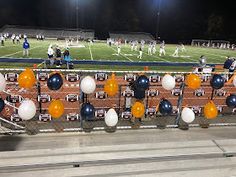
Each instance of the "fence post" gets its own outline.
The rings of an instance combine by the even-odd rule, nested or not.
[[[179,126],[180,118],[181,118],[182,106],[184,96],[184,92],[185,86],[186,86],[184,82],[183,81],[180,87],[181,93],[178,99],[177,108],[178,111],[177,114],[175,122],[176,123],[174,124]]]
[[[37,96],[40,97],[41,93],[41,86],[40,82],[37,82],[37,92],[38,92]],[[39,104],[39,112],[42,113],[42,103],[40,98],[39,101],[37,97],[36,99],[38,100]]]

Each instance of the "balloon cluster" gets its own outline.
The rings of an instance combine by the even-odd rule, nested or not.
[[[24,100],[21,104],[18,109],[18,114],[22,120],[29,120],[33,118],[35,116],[36,112],[36,107],[35,103],[31,100]]]
[[[63,79],[61,75],[62,74],[56,73],[54,73],[50,75],[47,81],[47,85],[50,90],[58,90],[62,87],[63,83]]]
[[[226,98],[226,103],[228,107],[232,108],[236,108],[236,95],[232,94]]]
[[[145,113],[145,109],[144,104],[140,101],[136,101],[132,107],[131,111],[132,115],[136,118],[141,118]]]
[[[88,121],[92,121],[94,119],[95,113],[95,109],[93,105],[89,103],[83,103],[81,108],[80,112],[82,119]]]
[[[105,122],[108,127],[113,127],[117,125],[118,121],[118,116],[115,110],[112,108],[113,109],[109,109],[105,116]]]
[[[118,92],[118,84],[115,78],[115,74],[113,73],[111,77],[111,79],[107,80],[106,84],[105,82],[104,91],[108,94],[106,95],[113,97],[111,96],[115,96]]]
[[[87,94],[91,94],[95,91],[96,87],[96,83],[94,79],[92,77],[88,76],[87,76],[83,78],[81,82],[80,87],[83,93]]]
[[[31,69],[28,68],[20,74],[18,78],[18,83],[21,88],[29,89],[33,87],[35,85],[36,81],[36,79],[34,73]]]
[[[213,89],[221,89],[224,85],[225,81],[223,77],[221,75],[217,74],[215,74],[212,78],[210,82],[211,85]]]
[[[166,99],[162,99],[159,104],[159,105],[158,109],[161,114],[165,116],[170,115],[171,115],[173,108],[172,104],[167,100]]]
[[[4,91],[6,87],[6,81],[3,75],[0,73],[0,92]]]
[[[149,84],[149,79],[146,77],[148,76],[142,75],[141,76],[140,75],[134,83],[134,97],[139,100],[141,100],[145,98],[145,91],[149,88],[150,82]]]
[[[192,123],[195,119],[195,114],[192,109],[185,107],[182,111],[181,116],[182,120],[187,123]]]
[[[195,74],[189,74],[186,78],[185,83],[189,88],[193,89],[197,89],[201,87],[201,80],[199,76]]]
[[[49,114],[54,118],[56,119],[61,117],[64,113],[64,105],[62,101],[58,99],[57,100],[53,100],[50,104],[48,110]]]
[[[215,119],[218,115],[218,110],[216,106],[212,100],[208,102],[204,107],[204,114],[207,120],[208,119]]]
[[[162,79],[162,86],[164,89],[169,91],[174,89],[176,84],[175,78],[168,74],[166,74]]]

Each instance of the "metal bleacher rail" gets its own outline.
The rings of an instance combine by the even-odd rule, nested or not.
[[[166,72],[148,71],[113,71],[91,70],[65,70],[35,69],[34,72],[38,81],[34,88],[27,90],[22,89],[18,87],[17,77],[24,69],[0,69],[0,73],[4,74],[7,81],[7,87],[4,93],[0,93],[1,98],[9,101],[9,105],[6,105],[4,109],[0,114],[0,133],[8,134],[9,133],[22,133],[35,134],[43,132],[85,132],[97,131],[101,130],[111,132],[122,129],[136,129],[179,128],[200,127],[204,128],[214,126],[236,126],[236,121],[235,116],[236,110],[227,107],[225,101],[228,94],[236,92],[236,88],[231,84],[226,84],[222,89],[224,93],[222,96],[211,88],[209,80],[214,73],[198,73],[202,78],[202,89],[205,94],[196,94],[196,91],[186,87],[184,83],[185,76],[191,72],[168,72],[170,74],[176,78],[176,88],[172,91],[167,91],[162,88],[161,79],[166,73]],[[133,118],[130,112],[125,109],[127,98],[124,92],[126,88],[129,84],[129,80],[135,79],[140,73],[145,74],[150,79],[150,87],[145,96],[144,103],[146,110],[145,115],[140,119]],[[93,121],[84,121],[80,116],[80,108],[83,102],[79,98],[81,93],[80,88],[80,79],[88,75],[94,77],[97,85],[95,93],[88,96],[89,102],[94,105],[96,111],[95,116]],[[32,120],[26,121],[22,121],[17,114],[17,108],[20,104],[20,100],[28,98],[35,102],[37,107],[37,114]],[[48,113],[48,107],[51,99],[60,99],[65,104],[65,113],[60,119],[53,119]],[[113,97],[107,97],[103,90],[104,84],[111,74],[116,72],[116,78],[119,85],[119,93]],[[63,87],[58,91],[52,91],[48,89],[46,81],[51,72],[60,72],[63,76],[64,80]],[[208,120],[204,118],[203,111],[204,106],[213,95],[213,99],[219,110],[219,114],[217,118],[213,120]],[[168,99],[172,104],[174,108],[171,116],[163,116],[158,113],[156,109],[162,97]],[[119,121],[117,127],[107,127],[104,120],[104,116],[110,107],[114,107],[119,116]],[[196,114],[196,118],[194,122],[188,125],[180,119],[181,111],[184,106],[192,108]],[[227,81],[229,73],[221,72]],[[136,99],[131,97],[131,103],[134,103]],[[154,95],[150,94],[151,91],[157,92]],[[71,101],[72,96],[75,100]]]

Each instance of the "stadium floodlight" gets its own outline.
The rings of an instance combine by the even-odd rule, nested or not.
[[[159,0],[158,6],[157,19],[157,23],[156,34],[156,38],[158,41],[159,37],[160,23],[160,21],[161,17],[160,19],[161,11],[161,6],[162,0]]]

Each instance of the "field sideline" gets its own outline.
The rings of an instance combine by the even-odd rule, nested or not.
[[[226,57],[228,56],[232,57],[236,57],[236,51],[215,49],[200,48],[188,46],[185,46],[187,51],[185,52],[179,52],[180,57],[176,57],[170,56],[175,52],[176,45],[166,45],[166,56],[159,57],[158,52],[156,54],[151,56],[147,55],[147,44],[145,47],[143,56],[142,60],[137,59],[138,52],[132,52],[129,45],[122,45],[121,52],[120,56],[116,56],[117,50],[115,46],[110,47],[105,43],[95,43],[92,45],[86,42],[79,42],[80,45],[85,47],[77,48],[70,48],[71,55],[73,59],[78,60],[101,60],[122,61],[126,61],[130,62],[137,61],[148,61],[171,62],[198,62],[198,60],[201,55],[205,55],[209,64],[222,63],[224,62]],[[64,41],[49,40],[41,41],[37,41],[33,39],[29,39],[30,45],[31,45],[30,56],[27,58],[47,58],[47,49],[50,44],[57,44],[62,47],[66,46]],[[22,58],[22,44],[18,44],[13,45],[11,41],[9,40],[5,42],[5,46],[0,47],[0,58]],[[157,45],[157,51],[159,51],[159,45]]]

